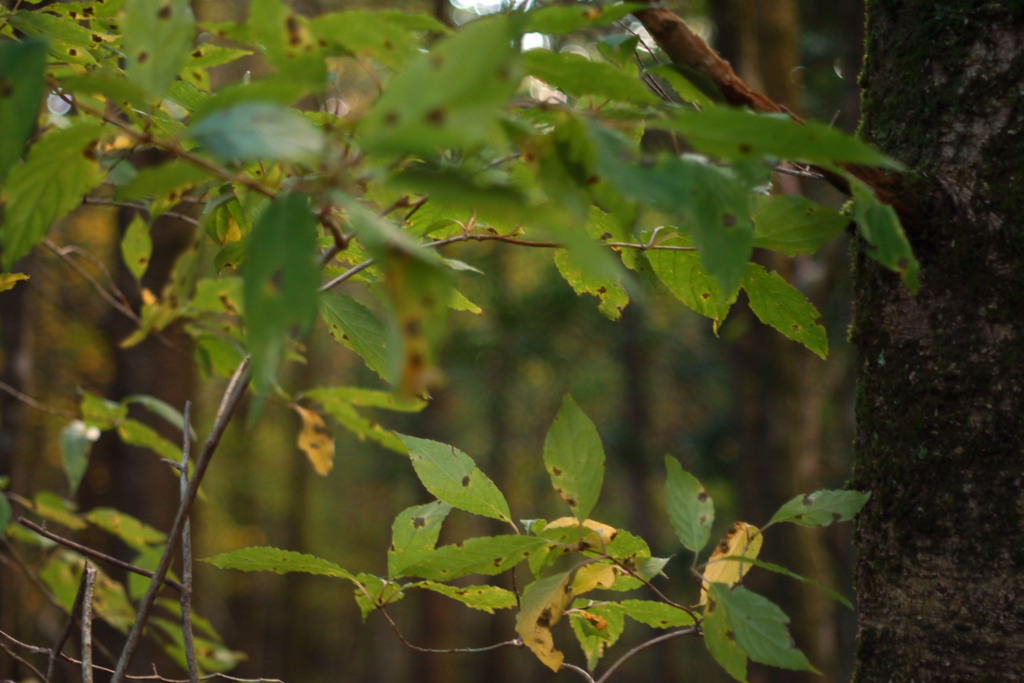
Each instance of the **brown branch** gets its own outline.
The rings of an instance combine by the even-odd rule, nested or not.
[[[68,419],[76,419],[76,415],[72,413],[48,406],[19,391],[13,387],[1,381],[0,382],[0,391],[7,393],[19,401],[37,410]]]
[[[76,622],[76,615],[80,611],[86,591],[86,585],[89,579],[88,573],[83,571],[80,580],[76,596],[71,609],[69,613],[67,622],[65,627],[54,646],[51,649],[47,665],[45,679],[50,680],[53,676],[55,666],[58,658]]]

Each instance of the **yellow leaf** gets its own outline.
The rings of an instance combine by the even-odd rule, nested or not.
[[[297,445],[307,456],[318,474],[325,477],[332,469],[335,455],[335,447],[333,437],[319,414],[294,404],[290,406],[300,415],[303,426],[299,435]]]
[[[573,595],[571,588],[572,572],[563,572],[539,580],[527,587],[521,598],[521,609],[516,618],[516,630],[523,642],[538,658],[542,663],[553,671],[558,672],[564,658],[563,653],[555,648],[551,629],[561,618],[565,610],[572,601]]]
[[[743,557],[754,559],[758,556],[763,542],[763,537],[758,528],[743,522],[735,522],[730,528],[725,538],[720,541],[706,564],[703,574],[704,578],[699,605],[707,605],[707,592],[710,583],[724,583],[730,586],[737,584],[753,565],[738,561],[720,559],[726,557]]]
[[[575,517],[567,516],[553,520],[545,526],[544,530],[574,526],[583,526],[592,532],[585,535],[581,541],[584,548],[602,548],[613,540],[618,532],[617,528],[589,519],[584,520],[582,524]]]
[[[21,273],[0,273],[0,292],[6,291],[14,287],[15,284],[19,281],[29,279],[29,276]]]
[[[614,585],[618,574],[617,569],[614,565],[595,562],[581,567],[576,573],[572,585],[572,595],[579,595],[598,588],[610,588]]]

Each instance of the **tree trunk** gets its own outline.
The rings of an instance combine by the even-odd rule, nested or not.
[[[1024,520],[1022,410],[1024,406],[1024,202],[1021,162],[1024,157],[1024,6],[1019,2],[938,3],[921,0],[868,2],[868,54],[863,75],[864,137],[912,168],[917,175],[911,186],[923,219],[905,227],[921,263],[920,293],[913,297],[895,276],[879,268],[861,249],[856,256],[853,337],[859,351],[855,485],[873,494],[858,523],[859,642],[856,677],[859,681],[920,680],[963,681],[1024,679]]]

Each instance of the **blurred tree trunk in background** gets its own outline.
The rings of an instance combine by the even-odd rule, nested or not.
[[[796,494],[810,492],[828,484],[825,457],[826,406],[837,398],[845,373],[843,348],[832,348],[827,364],[758,322],[744,309],[731,324],[748,328],[728,350],[735,373],[735,418],[739,427],[739,451],[733,476],[742,493],[742,514],[754,524],[768,519],[781,502]],[[795,113],[802,113],[801,88],[800,14],[797,0],[778,0],[766,3],[755,0],[729,0],[712,4],[719,47],[745,81]],[[792,615],[795,640],[829,681],[839,679],[838,605],[817,587],[767,576],[775,592],[786,591],[790,596],[779,596],[787,613]],[[839,283],[830,273],[837,272],[841,281],[847,269],[844,248],[832,244],[817,255],[789,259],[774,254],[758,257],[762,264],[794,283],[823,311]],[[835,585],[836,575],[826,536],[821,530],[797,527],[775,537],[792,559],[794,571],[825,585]],[[752,679],[778,681],[813,680],[813,675],[759,667],[751,669]],[[800,179],[776,173],[772,180],[778,193],[802,194]]]
[[[857,681],[922,680],[962,681],[1021,680],[1024,657],[1024,431],[1021,416],[1024,412],[1024,195],[1021,191],[1021,161],[1024,157],[1024,7],[1018,2],[939,3],[911,0],[868,3],[868,54],[863,75],[864,137],[918,173],[905,190],[919,210],[903,221],[920,263],[920,292],[913,297],[895,276],[880,271],[859,248],[856,260],[853,340],[859,350],[855,484],[873,493],[857,524],[859,620]]]

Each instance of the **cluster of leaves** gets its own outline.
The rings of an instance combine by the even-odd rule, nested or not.
[[[757,559],[766,529],[782,522],[818,527],[852,518],[868,499],[867,493],[825,490],[794,498],[779,509],[762,529],[737,521],[704,564],[698,564],[698,554],[707,546],[715,516],[714,503],[702,485],[672,457],[666,457],[665,507],[682,546],[694,554],[691,570],[702,584],[699,600],[692,608],[672,601],[651,584],[671,559],[654,557],[643,538],[589,518],[602,488],[606,456],[596,428],[571,397],[566,396],[545,440],[542,458],[555,490],[572,514],[555,520],[531,519],[514,524],[506,497],[468,455],[447,444],[401,435],[420,482],[437,500],[403,510],[393,522],[387,577],[353,573],[327,560],[278,548],[254,547],[223,553],[207,560],[220,568],[250,571],[303,572],[348,580],[355,585],[355,598],[364,615],[397,602],[412,590],[432,590],[481,611],[516,610],[515,628],[521,642],[554,672],[562,667],[564,655],[555,645],[552,628],[566,615],[592,672],[625,630],[625,618],[681,636],[702,633],[710,653],[735,679],[746,681],[747,659],[784,668],[814,670],[809,661],[793,644],[786,626],[789,618],[773,602],[737,584],[753,565],[808,581],[783,567]],[[464,538],[456,543],[437,546],[443,523],[454,508],[509,524],[512,534]],[[496,585],[451,583],[471,575],[494,576],[512,572],[525,562],[533,579],[521,592]],[[634,598],[637,590],[650,592],[656,599]],[[823,588],[836,599],[849,604],[833,591]]]
[[[847,226],[847,218],[803,198],[769,194],[771,171],[782,160],[816,165],[849,180],[858,228],[878,260],[916,287],[916,262],[892,210],[843,168],[846,163],[898,168],[894,160],[828,127],[729,109],[638,48],[636,36],[607,34],[588,54],[520,49],[524,34],[540,33],[556,41],[625,19],[635,5],[552,7],[485,17],[453,30],[428,16],[356,10],[304,18],[279,0],[253,0],[246,22],[196,23],[186,0],[95,0],[7,10],[0,14],[0,106],[1,292],[27,277],[15,267],[45,236],[51,225],[88,199],[92,202],[141,208],[120,242],[124,266],[140,282],[152,255],[151,229],[163,214],[183,215],[200,228],[158,293],[142,289],[138,329],[121,343],[129,347],[175,324],[194,339],[198,368],[225,378],[251,357],[253,390],[293,405],[304,421],[300,443],[322,475],[330,470],[334,450],[322,413],[345,429],[405,455],[437,502],[405,511],[396,522],[388,579],[359,575],[282,551],[250,551],[243,561],[279,571],[292,566],[355,580],[364,610],[385,605],[413,586],[441,592],[480,610],[518,607],[522,640],[553,668],[560,657],[550,643],[550,625],[567,611],[592,665],[621,631],[623,615],[657,626],[702,627],[712,652],[736,676],[745,657],[786,666],[805,663],[739,637],[746,619],[784,624],[773,606],[709,582],[704,614],[665,603],[591,601],[577,596],[595,589],[625,590],[648,582],[662,567],[640,538],[587,521],[601,482],[600,447],[585,416],[568,401],[545,447],[545,463],[576,521],[530,522],[526,532],[435,548],[439,527],[452,506],[514,524],[501,493],[455,448],[396,434],[361,414],[362,407],[417,411],[441,375],[435,360],[448,310],[481,312],[458,288],[477,269],[440,253],[455,242],[494,242],[553,254],[554,264],[575,292],[595,296],[601,313],[616,320],[644,279],[660,281],[685,305],[720,325],[743,290],[757,318],[824,358],[828,343],[814,307],[794,286],[750,260],[755,247],[792,255],[812,252]],[[277,381],[282,360],[302,358],[295,339],[318,320],[397,393],[380,388],[322,387],[302,393],[309,404]],[[96,430],[116,430],[120,438],[170,458],[176,447],[127,417],[126,406],[88,395],[62,439],[72,490],[80,480]],[[690,515],[689,480],[670,466],[669,509],[684,546],[697,553],[710,520]],[[456,589],[445,582],[460,575],[503,573],[526,557],[537,580],[519,596],[500,588]],[[219,67],[243,58],[260,60],[266,75],[215,88]],[[354,63],[371,76],[335,91]],[[71,115],[48,114],[40,105],[46,98],[72,106]],[[159,151],[160,164],[136,168],[138,150]],[[563,557],[577,558],[575,567],[544,576],[549,565]],[[800,513],[813,516],[838,499],[829,493]],[[344,117],[325,105],[331,100],[345,102]]]

